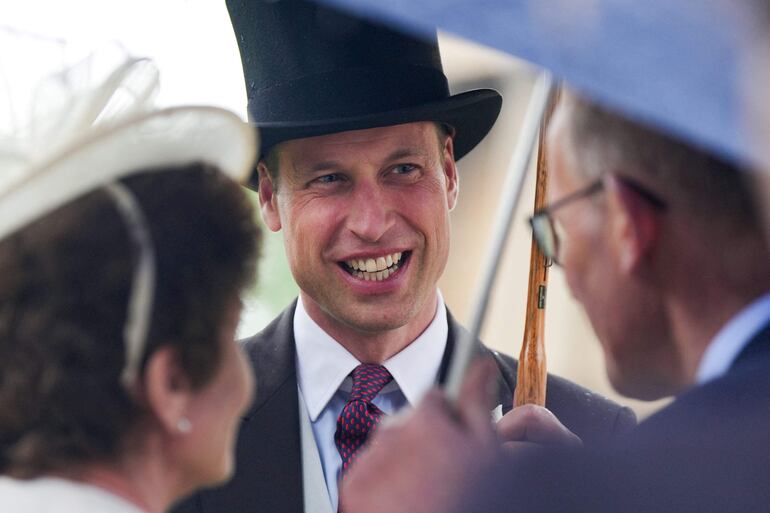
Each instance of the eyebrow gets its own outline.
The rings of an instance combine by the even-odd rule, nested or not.
[[[429,157],[428,153],[421,149],[417,148],[404,148],[396,150],[387,156],[383,161],[388,162],[414,156],[425,158]],[[315,163],[303,172],[310,173],[334,169],[340,169],[344,166],[338,161],[334,160],[328,160]]]
[[[312,173],[332,169],[339,169],[343,166],[337,161],[329,160],[331,161],[324,161],[316,163],[309,167],[306,171]]]
[[[416,156],[424,158],[428,158],[429,157],[428,153],[423,150],[419,148],[403,148],[395,151],[389,155],[386,159],[386,161],[390,161],[402,159],[402,158]]]

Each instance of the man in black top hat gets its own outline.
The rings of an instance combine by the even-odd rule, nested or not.
[[[258,190],[263,217],[270,230],[283,230],[287,257],[301,296],[267,328],[244,343],[259,377],[257,397],[244,421],[239,439],[236,476],[226,487],[194,497],[179,511],[217,512],[336,512],[338,482],[381,416],[415,404],[432,385],[442,381],[455,340],[462,329],[447,311],[436,285],[446,263],[449,244],[449,215],[458,195],[456,160],[468,153],[490,130],[502,105],[498,92],[483,89],[450,96],[435,36],[419,40],[302,0],[263,2],[231,0],[228,5],[240,48],[248,92],[250,120],[261,130],[261,159],[251,185]],[[636,423],[632,412],[553,375],[548,382],[548,407],[587,444],[616,435]],[[497,391],[503,414],[511,409],[517,362],[477,343],[476,352],[495,358]]]

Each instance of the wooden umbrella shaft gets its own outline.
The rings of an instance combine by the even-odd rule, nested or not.
[[[548,72],[542,72],[536,81],[528,108],[525,114],[521,132],[507,172],[487,260],[474,302],[474,306],[468,330],[456,340],[446,380],[444,386],[447,397],[452,401],[456,401],[469,364],[473,356],[474,341],[479,337],[488,304],[491,291],[506,243],[513,215],[516,210],[533,150],[536,146],[541,121],[546,110],[553,87],[553,80]]]
[[[514,406],[525,404],[545,405],[547,373],[544,339],[545,309],[548,275],[548,271],[550,264],[542,253],[533,235],[531,246],[530,267],[524,335],[519,359],[516,388],[514,394]],[[534,211],[546,206],[547,169],[545,157],[545,137],[548,115],[546,112],[540,128]]]

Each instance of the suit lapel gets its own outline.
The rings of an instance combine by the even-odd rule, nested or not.
[[[235,478],[217,494],[204,494],[202,500],[203,510],[207,513],[221,513],[228,511],[243,513],[255,513],[263,511],[274,513],[303,513],[301,454],[299,428],[298,399],[293,332],[293,317],[296,301],[264,330],[254,337],[244,342],[244,348],[252,362],[257,382],[257,393],[253,404],[243,420],[237,446],[237,467]]]
[[[509,365],[502,361],[497,353],[484,346],[480,340],[476,339],[473,342],[473,359],[485,356],[493,359],[496,364],[496,404],[502,405],[502,414],[506,413],[512,409],[513,392],[516,380],[515,369],[511,369]],[[445,383],[454,348],[460,337],[468,336],[468,331],[455,320],[451,313],[447,308],[448,334],[447,343],[440,368],[437,382],[440,386]]]

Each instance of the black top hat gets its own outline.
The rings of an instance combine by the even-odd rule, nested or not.
[[[431,39],[418,39],[314,3],[302,0],[226,0],[240,50],[247,89],[249,118],[260,130],[262,155],[278,143],[286,140],[419,121],[438,121],[455,129],[455,156],[458,160],[479,143],[492,127],[501,109],[502,97],[492,89],[474,90],[451,96],[442,67],[435,33]]]

